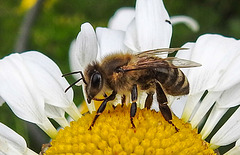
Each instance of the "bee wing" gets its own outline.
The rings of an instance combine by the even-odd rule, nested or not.
[[[159,49],[155,49],[141,52],[136,54],[137,56],[141,57],[149,55],[160,55],[169,54],[179,50],[185,50],[188,48],[163,48]]]
[[[182,59],[175,57],[169,57],[164,59],[164,60],[168,62],[173,66],[170,67],[175,68],[186,68],[195,67],[199,67],[202,65],[196,62],[184,59]]]
[[[188,60],[178,58],[174,57],[169,57],[164,59],[160,58],[152,57],[139,57],[135,62],[131,64],[131,63],[126,66],[121,67],[121,71],[125,72],[129,71],[138,70],[146,69],[159,68],[184,68],[197,67],[201,66],[201,64]]]

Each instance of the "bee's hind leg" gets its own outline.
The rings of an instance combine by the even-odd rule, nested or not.
[[[175,127],[176,131],[180,131],[179,130],[172,122],[172,113],[168,105],[166,104],[168,103],[167,98],[162,88],[159,83],[156,83],[156,90],[157,96],[157,100],[159,104],[159,108],[165,120],[169,122],[169,124],[173,125]]]
[[[133,118],[136,114],[137,108],[137,104],[136,103],[138,95],[137,89],[137,85],[135,84],[134,83],[131,93],[131,98],[132,102],[130,112],[130,119],[132,126],[132,128],[135,128],[135,126],[133,122]]]
[[[88,130],[91,130],[95,123],[97,119],[105,109],[106,107],[107,102],[115,99],[117,92],[115,91],[113,91],[112,94],[105,98],[104,100],[98,109],[96,114]]]

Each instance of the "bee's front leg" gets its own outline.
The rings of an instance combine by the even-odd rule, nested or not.
[[[112,94],[105,98],[104,100],[98,109],[96,114],[89,128],[89,130],[91,130],[95,123],[97,119],[105,109],[106,107],[107,102],[115,99],[117,92],[115,91],[113,91]]]
[[[134,83],[131,93],[131,98],[132,102],[130,112],[130,119],[132,126],[132,128],[135,128],[135,126],[133,122],[133,117],[135,116],[137,109],[137,104],[136,103],[138,95],[137,89],[137,85],[135,84]]]

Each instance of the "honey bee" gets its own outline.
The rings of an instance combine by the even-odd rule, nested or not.
[[[145,108],[150,109],[153,101],[153,95],[156,93],[159,108],[166,121],[173,125],[172,120],[172,113],[168,105],[166,94],[176,96],[187,95],[189,92],[189,84],[187,79],[183,72],[179,68],[197,67],[202,65],[195,62],[174,57],[161,58],[157,56],[174,52],[178,50],[182,50],[185,48],[164,48],[162,49],[158,49],[141,52],[136,54],[126,53],[115,53],[107,56],[100,62],[93,62],[87,66],[83,75],[82,71],[70,73],[71,74],[80,73],[83,77],[78,80],[67,88],[68,89],[81,80],[85,83],[85,88],[88,104],[93,100],[103,101],[98,110],[89,128],[91,130],[97,119],[104,110],[106,106],[107,102],[114,100],[117,94],[121,95],[123,101],[129,94],[131,97],[130,120],[133,129],[135,126],[133,120],[137,110],[138,89],[145,91],[147,93],[147,97],[145,101]],[[98,94],[103,95],[103,99],[96,98]],[[111,94],[107,96],[106,92],[111,90]]]

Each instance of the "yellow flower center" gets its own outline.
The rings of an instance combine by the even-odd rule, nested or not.
[[[139,108],[136,115],[134,118],[135,129],[132,128],[130,121],[129,107],[123,107],[118,106],[114,111],[113,108],[109,108],[102,113],[97,120],[92,130],[88,130],[95,114],[87,114],[75,122],[71,122],[69,127],[60,130],[56,138],[52,140],[51,144],[52,146],[47,150],[45,154],[50,155],[54,154],[69,155],[79,155],[83,154],[86,155],[94,154],[98,155],[105,154],[137,154],[180,154],[184,155],[189,154],[214,154],[213,150],[209,148],[209,144],[201,139],[201,135],[198,134],[196,129],[192,130],[191,125],[186,123],[174,116],[172,121],[179,130],[177,133],[175,127],[168,123],[163,117],[160,112],[145,109],[141,110]]]

